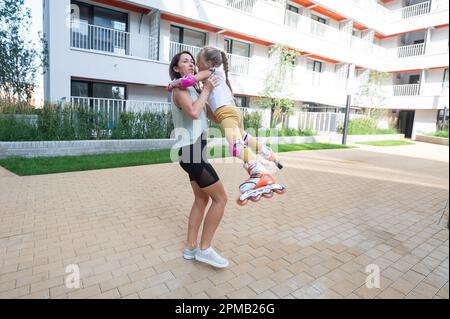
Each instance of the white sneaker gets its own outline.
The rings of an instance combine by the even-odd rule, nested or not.
[[[184,248],[183,253],[183,257],[188,260],[192,260],[195,259],[195,255],[198,250],[199,252],[199,248],[197,247],[191,250],[187,248]]]
[[[205,250],[201,250],[199,249],[195,254],[195,259],[198,261],[208,264],[217,268],[224,268],[228,267],[229,263],[226,259],[221,256],[211,247]]]

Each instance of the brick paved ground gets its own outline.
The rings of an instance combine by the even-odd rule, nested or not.
[[[449,193],[448,147],[417,143],[417,145],[388,148],[364,147],[358,149],[287,153],[281,156],[286,168],[276,175],[288,188],[288,194],[241,208],[234,203],[238,185],[245,177],[243,169],[236,165],[215,163],[230,198],[225,216],[216,236],[215,246],[232,263],[227,270],[217,270],[194,261],[186,261],[181,256],[188,213],[193,199],[186,176],[176,164],[157,165],[19,178],[0,167],[0,298],[340,298],[449,298],[449,231],[444,226],[448,217],[442,216]],[[81,289],[65,288],[66,265],[77,264],[81,271]],[[377,264],[381,270],[381,285],[379,289],[368,289],[365,284],[368,264]]]

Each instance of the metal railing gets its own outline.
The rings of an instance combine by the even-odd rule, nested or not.
[[[396,97],[401,96],[416,96],[420,95],[420,84],[404,84],[402,85],[385,86],[386,91],[388,95],[388,96],[392,96]]]
[[[85,50],[108,53],[118,55],[135,57],[153,60],[157,60],[158,56],[158,39],[151,37],[98,26],[89,24],[75,20],[71,24],[71,47]]]
[[[201,48],[201,47],[194,46],[181,43],[173,42],[171,40],[170,45],[169,62],[173,57],[180,52],[187,51],[191,53],[194,57],[196,60]]]
[[[229,62],[229,71],[233,73],[240,74],[249,74],[250,58],[248,57],[232,54],[227,53],[227,57]]]
[[[229,72],[240,74],[248,74],[249,72],[250,60],[252,60],[248,57],[232,54],[227,53],[227,56],[229,64]],[[196,59],[202,47],[193,46],[175,42],[170,42],[170,60],[178,53],[184,51],[188,51],[192,53]]]
[[[230,7],[231,8],[249,13],[252,13],[254,7],[258,0],[224,0],[226,6]]]
[[[254,7],[256,6],[258,2],[264,2],[270,4],[272,4],[278,6],[285,6],[286,2],[286,0],[211,0],[211,1],[219,3],[221,5],[237,10],[252,14],[253,12]]]
[[[122,112],[140,112],[163,113],[167,114],[171,109],[170,103],[162,102],[143,101],[133,100],[109,99],[102,98],[80,97],[70,97],[70,105],[84,108],[89,111],[96,113],[102,114],[111,128],[116,123],[117,123]]]
[[[425,2],[424,2],[409,6],[396,10],[393,12],[393,16],[396,17],[400,16],[402,19],[406,19],[430,13],[431,5],[431,1],[427,1]]]
[[[288,10],[286,10],[285,17],[285,25],[303,32],[322,38],[326,38],[326,40],[346,48],[350,47],[354,50],[365,53],[371,53],[382,54],[387,50],[369,41],[356,37],[351,34],[332,27],[314,20],[310,18]]]
[[[293,115],[298,117],[298,128],[302,130],[311,130],[317,132],[338,132],[340,128],[343,124],[345,119],[345,113],[312,112],[294,112]],[[350,119],[360,118],[364,118],[368,116],[357,114],[350,114]]]
[[[406,57],[410,57],[424,55],[425,53],[425,46],[426,45],[424,43],[409,45],[398,47],[394,49],[392,49],[396,51],[395,57],[402,58]]]

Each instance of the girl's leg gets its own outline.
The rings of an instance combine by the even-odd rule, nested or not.
[[[198,235],[201,223],[202,223],[206,208],[208,204],[209,200],[209,195],[202,191],[196,182],[191,182],[191,186],[193,190],[195,198],[189,217],[188,231],[187,236],[187,248],[192,250],[198,246]]]
[[[202,236],[201,235],[200,249],[204,250],[210,247],[213,238],[219,224],[223,216],[226,204],[228,199],[222,183],[223,182],[219,181],[214,184],[208,187],[201,189],[201,191],[212,199],[212,203],[209,209],[206,217],[204,221]]]
[[[230,114],[230,116],[222,117],[221,121],[221,125],[224,130],[226,140],[230,143],[234,143],[240,141],[244,143],[243,139],[243,135],[244,131],[241,127],[241,117],[236,115]],[[253,160],[257,160],[257,155],[250,149],[244,145],[241,145],[242,149],[238,157],[246,163]],[[240,111],[236,108],[238,112]]]

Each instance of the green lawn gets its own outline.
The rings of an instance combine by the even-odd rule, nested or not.
[[[414,143],[406,141],[400,140],[385,140],[383,141],[364,142],[357,142],[356,144],[370,145],[373,146],[383,146],[381,147],[388,146],[395,146],[410,145],[414,145]]]
[[[95,155],[56,157],[22,158],[18,158],[0,159],[0,165],[14,173],[20,176],[26,176],[47,174],[69,172],[91,170],[113,168],[155,164],[170,162],[170,150],[159,150],[157,151],[136,152],[130,153]],[[310,144],[287,144],[278,146],[278,152],[284,152],[314,150],[329,149],[348,148],[350,147],[337,144],[330,144],[312,143]],[[226,157],[229,156],[228,149],[224,146],[222,153],[215,155],[213,151],[211,158],[218,158],[222,156]]]

